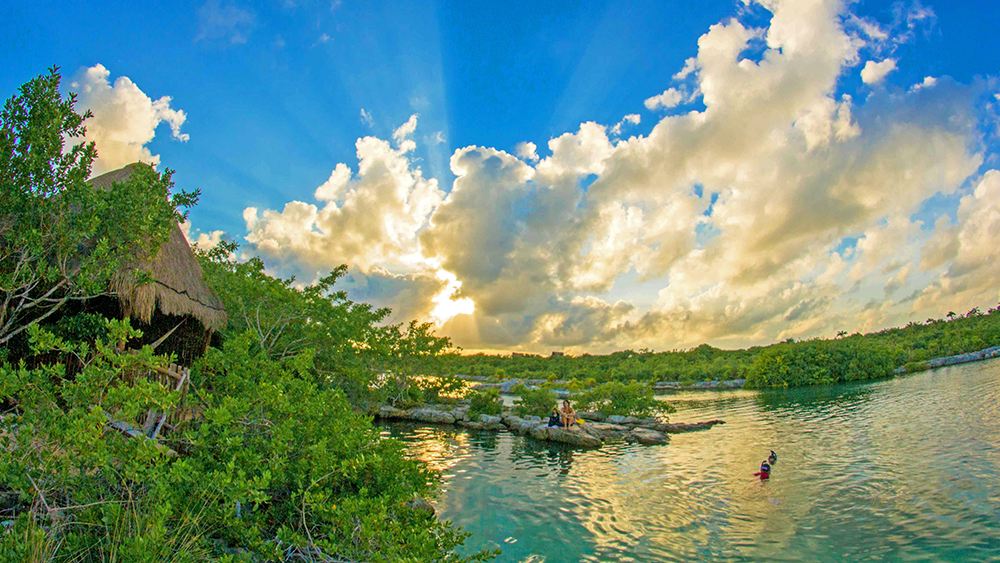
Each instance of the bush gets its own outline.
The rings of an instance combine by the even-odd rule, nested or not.
[[[820,340],[776,345],[766,348],[755,358],[748,371],[745,387],[750,388],[784,387],[835,383],[891,377],[899,357],[890,347],[874,342],[862,342],[858,339],[839,340]]]
[[[468,415],[471,420],[475,420],[481,414],[486,414],[492,416],[496,416],[502,414],[502,403],[499,389],[492,388],[474,391],[469,394],[470,406]]]
[[[517,385],[512,388],[511,392],[519,397],[515,402],[514,411],[519,416],[526,416],[530,415],[544,417],[552,414],[557,402],[557,397],[555,392],[547,388],[541,388],[530,391],[525,385]]]
[[[644,417],[670,413],[675,411],[669,403],[657,400],[651,387],[645,384],[636,382],[630,383],[610,382],[597,386],[590,390],[575,396],[576,410],[581,411],[596,411],[608,416],[614,415]]]
[[[169,410],[177,406],[181,394],[135,375],[148,366],[166,362],[150,353],[119,354],[118,343],[138,336],[125,322],[107,321],[106,336],[89,345],[66,342],[41,330],[30,331],[35,352],[77,354],[86,361],[73,379],[63,379],[64,366],[57,364],[33,368],[0,366],[0,394],[18,407],[0,420],[0,490],[12,491],[4,508],[17,510],[11,532],[0,536],[0,559],[60,561],[233,561],[231,552],[245,552],[242,560],[283,561],[305,553],[317,560],[412,561],[459,561],[453,550],[466,536],[448,524],[407,505],[414,495],[432,495],[436,476],[421,463],[407,458],[399,441],[383,439],[367,419],[357,414],[339,389],[317,385],[309,352],[275,361],[257,347],[253,333],[231,338],[222,350],[212,349],[192,370],[189,400],[198,405],[198,413],[173,430],[165,430],[164,443],[178,453],[171,454],[152,440],[131,437],[108,428],[106,416],[140,427],[147,409]]]
[[[419,378],[417,384],[422,393],[423,401],[427,403],[452,403],[456,401],[457,397],[465,388],[465,382],[453,376],[441,376],[439,377],[425,377]]]

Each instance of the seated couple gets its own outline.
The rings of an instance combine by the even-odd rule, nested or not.
[[[573,425],[576,420],[576,413],[568,400],[563,400],[562,408],[554,409],[554,413],[549,416],[548,427],[568,427]]]

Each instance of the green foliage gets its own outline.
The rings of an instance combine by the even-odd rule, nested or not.
[[[16,406],[0,419],[0,490],[9,491],[2,516],[15,522],[11,531],[0,538],[2,560],[73,561],[285,561],[304,556],[316,561],[463,561],[452,552],[466,535],[407,503],[416,495],[431,495],[437,477],[421,463],[404,457],[401,443],[386,439],[351,407],[340,390],[315,383],[312,357],[308,352],[275,361],[262,351],[252,332],[230,338],[222,350],[212,349],[192,370],[192,397],[196,414],[168,432],[164,443],[179,453],[172,455],[153,440],[130,437],[107,426],[108,417],[139,427],[147,410],[169,411],[180,403],[180,394],[138,374],[165,361],[146,349],[137,354],[118,354],[118,344],[138,335],[125,322],[105,321],[105,334],[93,344],[69,342],[38,328],[30,329],[34,352],[78,355],[85,367],[71,379],[62,377],[64,365],[0,366],[0,395]],[[483,560],[487,553],[466,560]]]
[[[263,261],[256,256],[242,263],[235,259],[237,244],[224,242],[209,251],[197,251],[208,284],[222,299],[229,316],[229,324],[223,335],[228,339],[248,332],[253,336],[252,348],[276,360],[294,356],[304,350],[313,350],[314,372],[318,383],[341,388],[353,403],[364,410],[374,410],[381,404],[422,400],[419,386],[407,377],[417,362],[432,367],[437,355],[450,346],[450,339],[433,336],[431,324],[413,321],[407,324],[380,325],[391,311],[351,301],[344,291],[333,289],[338,280],[346,274],[347,266],[340,266],[316,282],[301,289],[296,287],[294,278],[280,279],[267,275]]]
[[[181,192],[171,196],[171,172],[158,173],[149,166],[138,165],[129,178],[107,190],[96,188],[87,182],[96,153],[93,143],[65,147],[65,140],[82,136],[88,114],[76,114],[74,94],[63,100],[59,92],[61,77],[55,68],[21,86],[17,95],[8,98],[0,114],[0,234],[0,345],[64,308],[67,303],[107,293],[110,276],[117,272],[142,284],[149,276],[137,269],[153,257],[177,221],[185,217],[176,208],[192,206],[197,200],[198,192]]]
[[[885,368],[888,361],[893,368],[936,358],[971,352],[1000,344],[1000,313],[996,307],[983,313],[975,307],[964,315],[949,313],[948,320],[932,318],[923,323],[910,323],[905,327],[864,334],[847,335],[846,331],[838,331],[836,339],[824,340],[787,341],[769,346],[735,350],[723,350],[704,344],[690,350],[654,353],[647,350],[625,350],[606,355],[558,356],[547,357],[527,355],[517,357],[479,354],[465,356],[455,353],[438,357],[433,365],[420,366],[424,372],[481,375],[500,373],[509,378],[549,380],[553,373],[558,380],[570,382],[564,386],[574,390],[579,385],[572,380],[587,382],[579,388],[584,389],[612,381],[628,382],[633,380],[641,382],[675,381],[686,383],[715,380],[747,379],[747,385],[753,387],[779,387],[886,377],[893,372]],[[766,373],[772,368],[778,373]]]
[[[555,392],[548,388],[529,389],[523,385],[515,385],[511,390],[512,394],[516,395],[519,397],[515,402],[514,412],[519,416],[525,416],[529,415],[545,417],[551,414],[556,406],[557,396]]]
[[[630,383],[614,382],[609,382],[574,396],[577,411],[597,411],[609,416],[614,415],[644,417],[665,414],[674,412],[674,408],[667,402],[658,400],[654,397],[653,390],[646,384],[635,382]]]
[[[861,343],[860,339],[851,338],[836,340],[819,340],[775,345],[767,348],[756,357],[749,370],[745,386],[749,388],[784,387],[804,385],[827,384],[891,376],[896,365],[896,355],[889,349],[876,343]]]
[[[484,414],[494,416],[500,415],[503,407],[499,389],[493,388],[472,391],[468,396],[470,403],[468,414],[469,420],[476,420],[480,414]]]

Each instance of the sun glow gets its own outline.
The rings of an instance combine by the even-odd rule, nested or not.
[[[470,297],[453,298],[463,283],[457,279],[456,275],[444,270],[439,269],[435,274],[438,279],[446,282],[442,290],[433,297],[432,301],[435,305],[430,314],[431,320],[439,327],[452,318],[461,314],[472,314],[475,309],[475,302]]]

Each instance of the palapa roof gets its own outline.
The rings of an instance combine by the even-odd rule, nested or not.
[[[151,264],[134,264],[138,268],[150,271],[155,281],[141,285],[127,271],[113,277],[111,289],[121,301],[124,315],[149,323],[156,309],[165,314],[196,317],[206,328],[218,331],[226,327],[227,318],[223,303],[204,281],[202,268],[178,225],[174,224],[168,239],[158,251]],[[126,180],[137,166],[145,166],[140,163],[134,163],[122,168],[93,178],[89,181],[93,186],[104,189],[111,189],[114,183]]]

